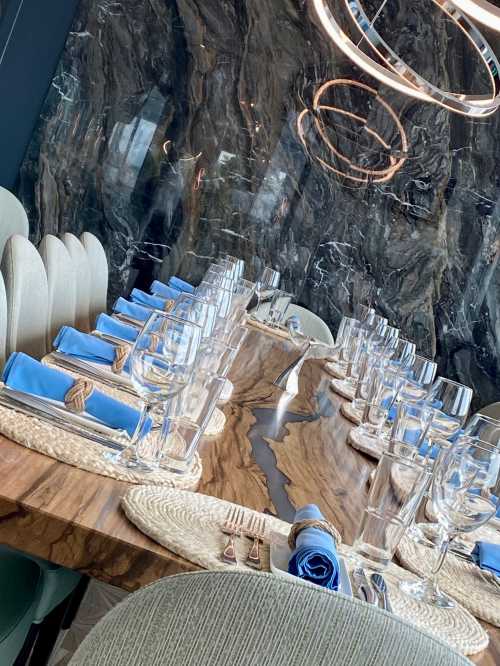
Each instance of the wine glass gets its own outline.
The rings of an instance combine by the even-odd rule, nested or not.
[[[185,293],[178,297],[172,310],[171,314],[185,320],[190,321],[200,326],[202,330],[202,338],[211,336],[215,323],[217,315],[217,308],[214,303],[194,295]]]
[[[500,421],[491,417],[477,413],[469,419],[464,429],[464,434],[473,437],[478,438],[482,441],[486,442],[500,449]]]
[[[436,363],[425,358],[417,355],[413,364],[406,372],[406,378],[399,395],[400,399],[415,402],[419,402],[428,398],[430,391],[432,387],[437,369]]]
[[[275,290],[279,288],[281,277],[280,272],[266,266],[263,270],[256,283],[255,292],[258,302],[255,311],[257,314],[262,301],[270,301]]]
[[[442,414],[433,420],[431,431],[432,438],[447,440],[456,435],[465,423],[469,410],[473,394],[472,389],[464,385],[444,377],[439,377],[432,386],[427,397],[427,402]]]
[[[200,326],[172,315],[155,311],[150,316],[130,352],[130,373],[134,388],[143,401],[140,419],[132,440],[131,445],[112,458],[114,462],[143,471],[152,471],[159,467],[168,432],[168,419],[164,418],[172,398],[184,390],[191,378],[194,368],[202,333]]]
[[[497,448],[476,438],[462,436],[453,447],[442,450],[435,465],[431,491],[432,506],[442,531],[442,538],[437,559],[429,579],[417,582],[403,581],[400,588],[411,597],[440,608],[453,608],[456,603],[438,588],[438,576],[446,557],[451,542],[461,533],[470,533],[488,522],[496,513],[500,501],[493,493],[498,480],[499,458],[500,454]]]

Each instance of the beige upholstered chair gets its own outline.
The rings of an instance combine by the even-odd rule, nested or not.
[[[7,189],[0,187],[0,257],[2,256],[5,245],[10,236],[17,234],[27,238],[29,233],[29,224],[26,212],[20,201]]]
[[[8,317],[7,312],[7,306],[5,286],[2,274],[0,272],[0,373],[3,368],[6,358],[6,348],[7,326],[7,321]]]
[[[99,314],[107,311],[108,272],[108,263],[104,249],[98,238],[89,232],[85,232],[81,235],[80,239],[86,251],[91,270],[90,311],[90,324],[92,329]]]
[[[48,234],[42,240],[39,246],[39,251],[47,273],[49,303],[47,337],[47,349],[51,351],[53,341],[62,325],[74,326],[76,310],[76,273],[70,256],[63,242],[53,235]]]
[[[90,310],[91,270],[86,250],[81,242],[77,237],[70,233],[66,233],[62,235],[62,240],[70,256],[76,277],[76,297],[75,326],[80,330],[86,332],[90,330],[90,322],[89,318]]]
[[[48,317],[48,289],[47,278],[43,262],[38,252],[32,243],[22,236],[14,235],[6,242],[1,264],[1,270],[5,284],[7,307],[7,335],[6,350],[7,356],[14,351],[22,351],[40,359],[46,352],[46,337]]]
[[[70,662],[71,666],[272,666],[470,666],[470,662],[443,643],[392,615],[361,602],[300,581],[288,581],[269,574],[231,571],[227,572],[198,572],[166,578],[131,595],[105,616],[84,640]]]

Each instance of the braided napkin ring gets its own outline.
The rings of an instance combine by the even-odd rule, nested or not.
[[[115,358],[112,364],[111,369],[113,373],[117,374],[121,373],[124,367],[127,360],[130,349],[127,345],[119,345],[115,347]]]
[[[175,305],[175,300],[171,299],[170,299],[166,301],[164,307],[164,311],[167,313],[171,312],[171,311]]]
[[[64,400],[67,409],[75,413],[83,413],[86,409],[86,402],[93,392],[94,388],[92,382],[84,379],[77,379],[70,389],[66,393]]]
[[[309,519],[300,521],[293,524],[288,537],[288,544],[291,550],[294,550],[296,546],[296,538],[301,531],[307,528],[315,528],[323,531],[331,535],[334,541],[336,546],[340,545],[342,541],[341,536],[337,529],[332,524],[325,520]]]

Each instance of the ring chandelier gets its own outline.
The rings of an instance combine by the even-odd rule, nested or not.
[[[312,0],[315,11],[323,27],[334,43],[356,64],[381,82],[405,94],[420,100],[437,104],[457,113],[473,117],[483,117],[494,113],[500,105],[500,64],[493,51],[480,32],[458,8],[458,0],[432,0],[442,12],[460,28],[480,57],[487,70],[492,90],[491,95],[469,95],[444,91],[423,78],[410,67],[392,50],[375,29],[365,13],[361,0],[344,0],[348,13],[372,50],[376,53],[384,64],[379,63],[368,55],[355,44],[342,29],[327,4],[327,0]],[[479,4],[466,0],[464,4]],[[500,9],[497,9],[498,17],[500,22]],[[482,0],[481,5],[490,4]]]

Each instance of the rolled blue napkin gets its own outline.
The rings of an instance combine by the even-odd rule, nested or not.
[[[158,296],[167,300],[172,299],[176,299],[180,295],[181,291],[180,289],[169,286],[157,280],[155,280],[150,287],[150,291],[152,295]]]
[[[335,544],[333,539],[328,533],[316,528],[306,528],[299,533],[296,539],[296,547],[290,558],[288,566],[288,573],[331,590],[338,590],[339,582],[339,562]],[[309,504],[298,510],[295,516],[295,522],[310,519],[325,520],[317,506],[313,504]]]
[[[133,302],[140,305],[151,309],[155,309],[163,311],[167,302],[169,299],[149,294],[138,289],[133,289],[130,296]]]
[[[95,363],[108,366],[112,365],[116,356],[116,346],[111,343],[89,334],[81,332],[69,326],[62,326],[53,343],[53,347],[58,351],[62,353]],[[123,368],[124,372],[129,373],[129,361],[127,360]]]
[[[471,555],[474,561],[480,568],[489,571],[498,576],[500,576],[500,545],[480,541],[476,543]]]
[[[141,322],[145,322],[151,315],[151,309],[140,305],[136,303],[132,303],[121,297],[119,297],[113,307],[113,311],[124,315]]]
[[[101,313],[98,318],[96,324],[96,330],[102,333],[131,343],[135,342],[139,332],[137,328],[120,321],[104,313]]]
[[[169,280],[169,286],[182,292],[185,292],[190,294],[194,294],[194,287],[189,283],[181,279],[176,276],[172,276]]]
[[[70,375],[45,365],[25,354],[20,352],[15,352],[10,355],[3,372],[2,380],[9,388],[64,403],[65,396],[75,381]],[[127,405],[95,389],[86,402],[86,412],[102,423],[110,427],[126,431],[132,437],[140,420],[140,413]],[[151,420],[146,427],[146,431],[151,430]]]

